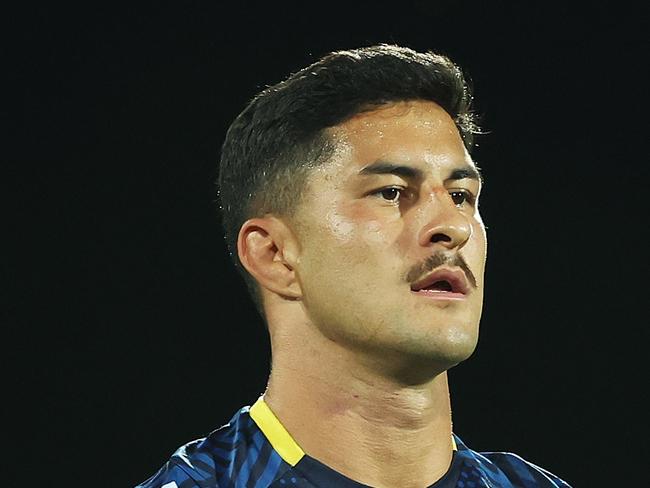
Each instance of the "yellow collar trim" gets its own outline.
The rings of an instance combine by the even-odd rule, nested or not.
[[[269,441],[274,449],[281,457],[286,462],[292,466],[295,466],[305,454],[304,452],[264,401],[263,396],[260,396],[253,406],[251,406],[249,412],[251,417]],[[459,449],[452,434],[452,447],[455,452]]]
[[[295,466],[305,454],[304,452],[277,418],[263,399],[261,395],[249,411],[251,417],[269,441],[274,449],[281,457],[285,461],[292,466]]]

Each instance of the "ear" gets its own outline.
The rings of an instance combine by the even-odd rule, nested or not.
[[[294,268],[297,263],[297,243],[293,234],[288,226],[278,218],[271,216],[251,219],[243,224],[238,235],[237,248],[240,261],[245,268],[257,281],[261,286],[285,298],[298,299],[303,295]]]

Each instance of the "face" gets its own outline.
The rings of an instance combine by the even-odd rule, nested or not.
[[[454,122],[446,112],[432,101],[414,101],[389,104],[370,112],[361,114],[330,130],[337,149],[330,161],[312,171],[305,193],[294,220],[300,252],[296,270],[302,292],[302,306],[309,320],[324,336],[348,349],[377,360],[434,363],[445,369],[467,358],[476,347],[483,294],[483,278],[486,253],[486,233],[478,209],[480,186],[477,169],[466,150]]]

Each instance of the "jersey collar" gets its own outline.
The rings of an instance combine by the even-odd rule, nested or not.
[[[250,416],[260,429],[275,450],[288,465],[295,466],[306,454],[281,423],[264,400],[263,395],[250,407]],[[454,437],[452,434],[452,440],[453,450],[457,452],[458,448]]]

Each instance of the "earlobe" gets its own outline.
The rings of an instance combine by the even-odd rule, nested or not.
[[[294,266],[295,262],[295,256],[292,243],[293,237],[290,231],[283,222],[273,217],[249,219],[242,225],[238,238],[238,250],[240,261],[245,268],[257,281],[261,286],[285,298],[296,299],[301,298],[301,291]]]

